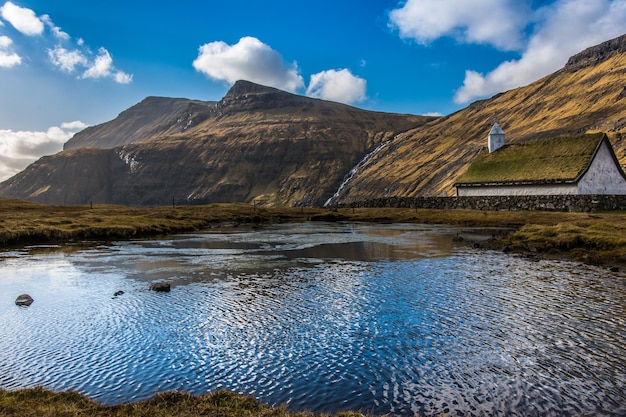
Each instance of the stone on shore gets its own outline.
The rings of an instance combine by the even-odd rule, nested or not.
[[[29,306],[33,303],[34,299],[28,294],[21,294],[16,298],[15,303],[15,305],[28,307]]]
[[[158,292],[170,292],[170,290],[171,288],[169,283],[166,283],[161,282],[157,283],[153,283],[150,287],[151,290]]]

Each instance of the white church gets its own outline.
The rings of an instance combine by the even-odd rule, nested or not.
[[[477,156],[465,173],[460,176],[455,184],[457,196],[551,195],[578,194],[626,195],[626,176],[605,133],[598,133],[575,136],[533,140],[523,143],[505,144],[505,133],[497,121],[495,121],[488,136],[488,152],[484,151]]]

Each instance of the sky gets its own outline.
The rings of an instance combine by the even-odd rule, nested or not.
[[[108,121],[148,96],[180,97],[210,101],[220,100],[236,80],[244,79],[303,95],[346,103],[368,110],[429,115],[447,115],[466,106],[471,102],[530,83],[561,68],[572,54],[626,33],[626,0],[187,0],[179,1],[91,0],[0,0],[0,181],[9,178],[42,156],[57,153],[72,135],[86,127]]]

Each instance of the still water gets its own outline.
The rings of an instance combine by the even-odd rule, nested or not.
[[[626,273],[566,262],[544,261],[537,262],[453,243],[456,229],[416,225],[344,225],[315,223],[251,229],[217,229],[160,240],[117,242],[80,248],[32,247],[0,253],[0,387],[7,389],[42,386],[55,390],[77,390],[107,405],[148,398],[158,391],[178,389],[196,394],[223,388],[252,396],[270,404],[287,403],[291,409],[333,412],[349,409],[366,413],[402,415],[445,413],[479,415],[626,415]],[[29,293],[36,301],[26,309],[13,304],[20,293]],[[171,293],[149,291],[151,282],[171,282]]]

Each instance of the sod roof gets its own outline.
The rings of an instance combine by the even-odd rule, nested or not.
[[[483,152],[477,156],[466,172],[457,179],[457,184],[515,183],[526,183],[567,182],[574,181],[585,172],[601,142],[605,137],[605,133],[597,133],[578,136],[533,140],[528,142],[506,145],[492,153]]]

